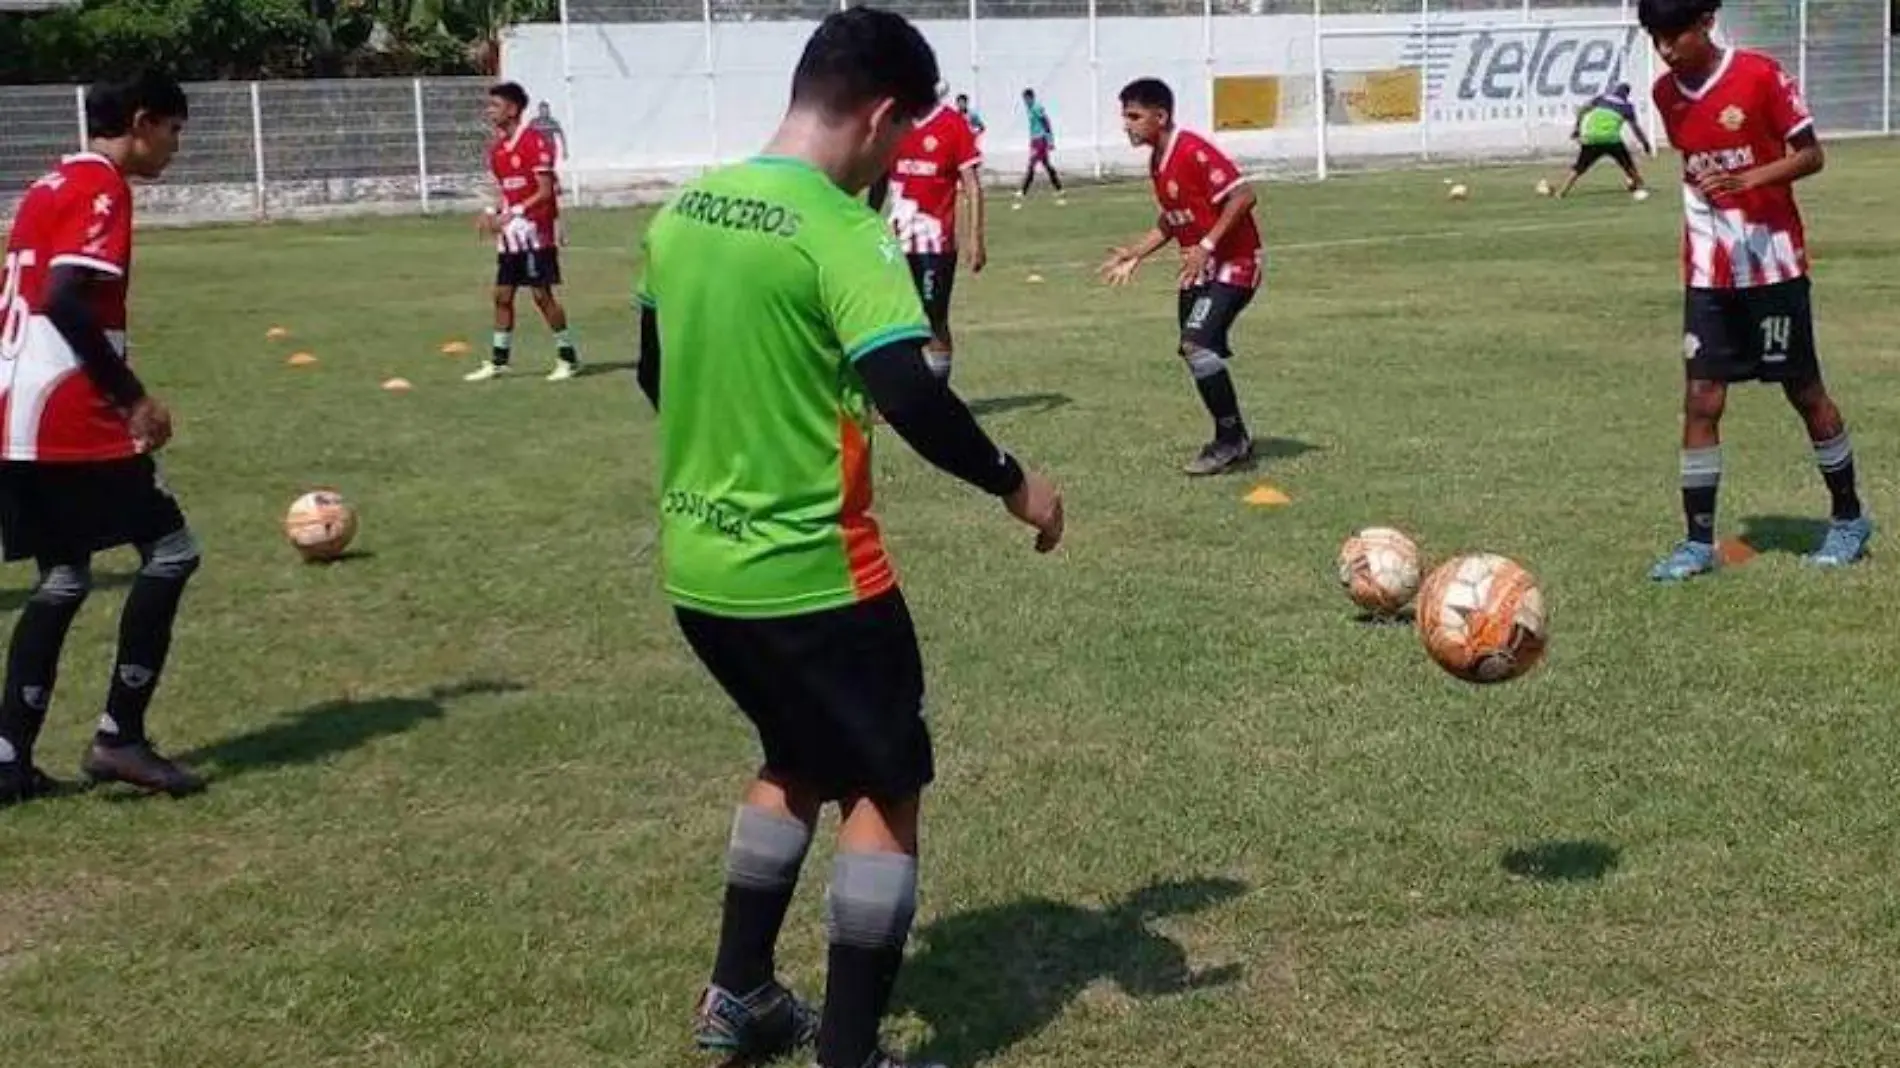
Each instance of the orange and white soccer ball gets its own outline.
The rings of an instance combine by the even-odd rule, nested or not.
[[[303,494],[291,504],[283,522],[284,532],[292,544],[306,560],[334,560],[345,551],[355,536],[358,524],[356,511],[340,494],[330,490],[318,490]]]
[[[1476,683],[1494,683],[1516,678],[1530,670],[1543,658],[1549,634],[1545,599],[1534,575],[1519,563],[1491,552],[1457,556],[1430,572],[1419,593],[1416,625],[1428,653],[1442,667],[1457,678]]]
[[[1345,540],[1339,551],[1337,562],[1338,580],[1354,604],[1377,615],[1395,615],[1411,602],[1419,589],[1421,565],[1419,550],[1413,540],[1399,530],[1386,527],[1368,527],[1358,531]]]

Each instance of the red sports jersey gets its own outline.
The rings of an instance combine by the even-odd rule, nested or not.
[[[0,271],[0,459],[15,461],[72,462],[123,459],[141,451],[129,432],[126,417],[95,387],[70,346],[44,314],[52,269],[70,264],[109,276],[91,287],[92,312],[122,358],[126,352],[127,294],[131,272],[133,208],[129,186],[118,168],[103,155],[84,153],[65,158],[56,170],[33,183],[19,204]]]
[[[918,123],[900,145],[890,171],[891,224],[908,254],[938,254],[954,252],[956,242],[956,207],[962,171],[981,165],[981,152],[967,119],[953,108],[941,105]]]
[[[1788,140],[1814,124],[1796,81],[1766,54],[1730,49],[1707,81],[1693,92],[1668,73],[1656,82],[1653,97],[1671,143],[1682,153],[1686,220],[1683,247],[1685,281],[1689,287],[1708,289],[1751,288],[1805,277],[1808,267],[1803,225],[1791,186],[1783,184],[1710,199],[1699,190],[1696,180],[1711,173],[1747,171],[1785,156]]]
[[[1220,218],[1222,202],[1245,180],[1234,163],[1206,138],[1182,128],[1172,132],[1166,145],[1151,159],[1151,174],[1161,210],[1160,227],[1184,248],[1200,243]],[[1203,283],[1215,281],[1247,288],[1258,286],[1261,277],[1262,239],[1251,212],[1230,229],[1211,254]]]
[[[548,139],[524,117],[512,134],[497,137],[491,146],[489,156],[490,169],[498,183],[505,208],[511,209],[526,202],[536,192],[538,174],[554,175],[555,167],[554,154]],[[523,252],[556,246],[557,193],[529,210],[523,223],[512,225],[505,218],[498,238],[498,250],[505,252]]]

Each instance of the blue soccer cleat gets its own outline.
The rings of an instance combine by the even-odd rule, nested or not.
[[[1714,545],[1690,540],[1685,540],[1677,544],[1670,554],[1655,565],[1650,572],[1650,580],[1660,582],[1681,582],[1702,574],[1713,572],[1718,566],[1717,552]]]
[[[1836,520],[1831,522],[1821,548],[1806,558],[1811,565],[1826,568],[1845,567],[1858,561],[1866,555],[1868,543],[1874,531],[1874,526],[1870,518],[1864,516],[1851,520]]]

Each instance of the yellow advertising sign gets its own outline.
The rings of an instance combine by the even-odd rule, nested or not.
[[[1329,115],[1333,122],[1346,125],[1416,123],[1422,118],[1423,84],[1420,69],[1415,66],[1388,70],[1360,72],[1339,72],[1329,75],[1328,81],[1331,92]]]
[[[1280,99],[1280,78],[1273,75],[1237,75],[1233,76],[1216,76],[1214,91],[1214,127],[1217,131],[1267,129],[1276,127],[1279,123]]]

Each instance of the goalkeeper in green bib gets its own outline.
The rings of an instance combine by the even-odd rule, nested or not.
[[[1627,190],[1639,199],[1647,198],[1647,189],[1625,141],[1625,128],[1632,132],[1646,154],[1655,155],[1653,145],[1638,121],[1635,110],[1630,101],[1630,85],[1621,82],[1608,92],[1594,98],[1578,111],[1571,137],[1581,144],[1577,160],[1554,195],[1560,199],[1567,195],[1586,172],[1600,160],[1606,157],[1616,162],[1625,173]]]

